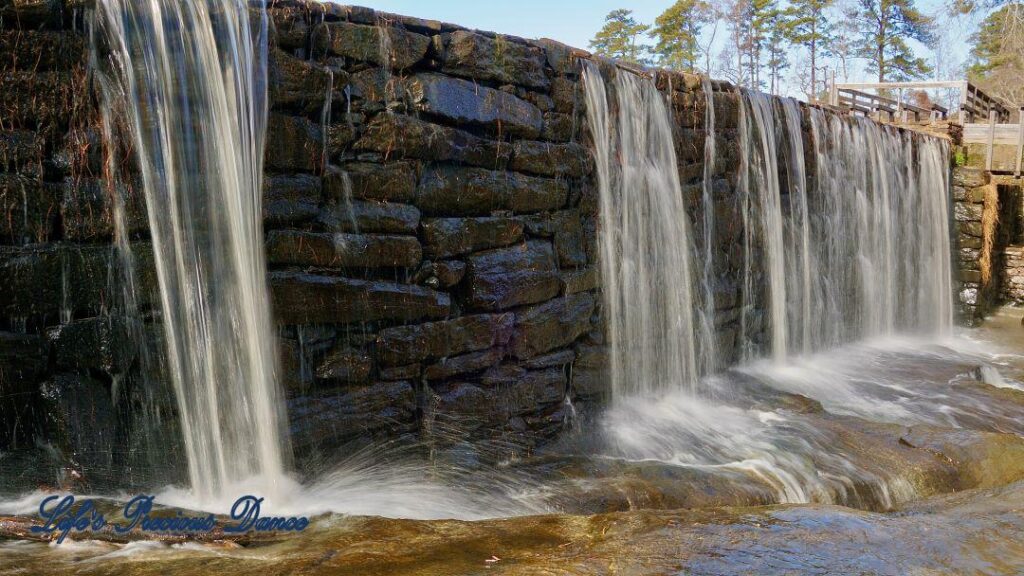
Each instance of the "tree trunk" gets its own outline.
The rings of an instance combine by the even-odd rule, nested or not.
[[[811,87],[810,92],[810,101],[814,103],[817,99],[816,72],[816,16],[814,21],[812,21],[811,32],[810,54],[811,64],[811,70],[810,83]]]

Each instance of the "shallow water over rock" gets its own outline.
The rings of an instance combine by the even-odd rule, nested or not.
[[[98,533],[59,546],[24,539],[42,492],[0,502],[0,532],[0,573],[55,574],[216,574],[248,569],[291,574],[452,574],[737,573],[1013,574],[1024,562],[1024,425],[1017,416],[1024,409],[1022,309],[1006,309],[981,327],[944,342],[882,341],[848,346],[833,353],[797,359],[785,366],[747,365],[707,381],[715,404],[680,394],[618,405],[540,454],[490,467],[453,455],[424,459],[417,450],[372,449],[285,491],[287,498],[267,503],[273,514],[309,514],[314,523],[301,534],[226,538],[216,533],[197,543],[171,537],[162,542]],[[169,489],[157,497],[160,504],[188,509],[189,493]],[[104,505],[118,508],[117,497]]]

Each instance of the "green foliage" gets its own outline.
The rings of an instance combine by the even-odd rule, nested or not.
[[[658,58],[659,64],[667,68],[694,71],[699,54],[698,38],[702,26],[711,20],[711,6],[703,0],[678,0],[657,18],[652,32],[657,41],[654,51]]]
[[[954,154],[954,159],[953,157],[955,167],[961,167],[967,165],[967,155],[963,148],[957,148]]]
[[[818,81],[817,77],[819,54],[828,51],[828,47],[835,39],[835,32],[836,26],[828,17],[827,10],[834,4],[834,0],[790,0],[790,4],[785,12],[785,16],[788,21],[786,28],[788,39],[793,45],[804,47],[807,51],[810,59],[809,93],[813,96],[818,89]]]
[[[638,63],[643,63],[647,60],[646,56],[650,50],[649,46],[641,43],[639,39],[650,27],[639,23],[632,17],[632,11],[625,9],[617,9],[612,11],[606,16],[605,24],[590,43],[590,48],[599,54],[629,62]]]
[[[767,49],[773,30],[778,20],[779,11],[777,0],[749,0],[747,5],[749,26],[750,26],[748,45],[750,55],[748,59],[751,69],[752,86],[760,89],[764,88],[765,84],[761,77],[762,57]]]
[[[971,75],[977,77],[982,77],[1000,68],[1009,67],[1024,71],[1024,63],[1020,53],[1013,49],[1011,39],[1007,38],[1007,30],[1012,26],[1013,10],[1024,10],[1024,6],[1007,5],[989,15],[981,24],[978,31],[972,36],[973,45],[971,51],[972,63],[968,70]]]
[[[775,10],[768,21],[767,38],[765,44],[767,59],[765,63],[769,73],[769,89],[771,94],[777,94],[781,85],[781,74],[789,65],[787,46],[793,34],[792,20],[788,18],[787,12],[782,10]]]
[[[858,27],[863,36],[856,46],[858,55],[868,59],[868,71],[877,74],[879,82],[912,80],[924,77],[932,70],[923,58],[916,57],[905,40],[912,39],[928,44],[934,41],[934,20],[916,9],[912,0],[858,0],[856,10],[851,16],[857,21]]]
[[[990,14],[980,25],[978,31],[972,36],[971,63],[967,70],[969,79],[990,94],[1002,98],[1011,103],[1024,105],[1024,4],[1018,2],[1007,4]]]

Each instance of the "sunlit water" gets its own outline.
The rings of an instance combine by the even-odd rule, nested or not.
[[[267,15],[257,2],[254,23],[246,0],[153,0],[101,0],[96,9],[97,34],[93,57],[105,109],[126,109],[132,139],[142,175],[160,291],[161,321],[169,370],[176,397],[193,498],[211,501],[228,492],[232,484],[259,478],[264,492],[275,493],[291,454],[284,430],[284,405],[278,382],[277,346],[271,323],[264,256],[261,201],[264,145],[267,116]]]

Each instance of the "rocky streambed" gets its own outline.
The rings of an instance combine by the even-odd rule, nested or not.
[[[1024,563],[1024,394],[1024,330],[1020,325],[1022,310],[1006,309],[982,326],[945,343],[886,342],[845,347],[839,355],[792,363],[783,369],[754,365],[732,371],[712,384],[715,407],[671,397],[614,409],[536,456],[492,466],[462,462],[451,452],[433,454],[435,458],[361,467],[348,463],[296,489],[287,506],[313,517],[311,526],[301,534],[233,537],[218,533],[192,540],[92,533],[57,546],[28,532],[35,520],[23,497],[20,514],[0,520],[0,574],[224,574],[253,569],[273,574],[1017,574]],[[11,500],[0,511],[10,514]]]

